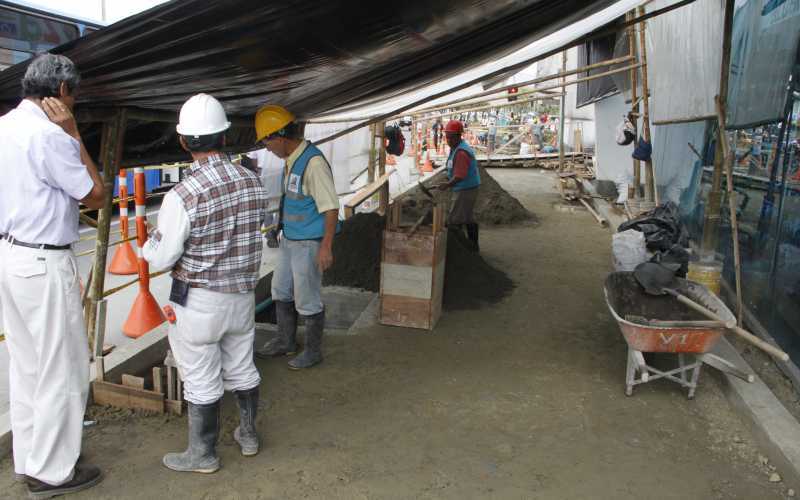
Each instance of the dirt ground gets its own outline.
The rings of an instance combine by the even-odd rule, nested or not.
[[[693,402],[676,385],[661,381],[638,387],[632,397],[624,397],[625,344],[605,305],[601,283],[611,267],[610,233],[598,226],[587,212],[571,213],[551,209],[557,200],[551,173],[529,170],[492,170],[496,179],[538,216],[540,225],[483,229],[481,245],[483,256],[514,279],[517,287],[502,302],[486,308],[446,312],[434,333],[379,326],[363,329],[356,335],[327,337],[325,362],[316,369],[298,373],[287,371],[284,358],[260,363],[264,403],[259,425],[265,443],[258,457],[242,458],[231,436],[236,417],[234,401],[226,395],[220,453],[223,469],[210,476],[170,472],[161,465],[162,454],[185,447],[186,419],[108,414],[85,433],[85,456],[102,467],[107,476],[100,486],[71,498],[81,499],[479,499],[786,499],[786,486],[768,481],[772,469],[724,398],[712,370],[706,368]],[[12,482],[10,459],[0,462],[0,495],[7,499],[24,496],[24,487]]]

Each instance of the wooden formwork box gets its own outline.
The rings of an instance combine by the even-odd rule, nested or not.
[[[433,225],[404,228],[399,227],[399,206],[394,206],[391,212],[389,222],[383,234],[380,291],[380,323],[386,325],[432,330],[441,316],[444,283],[447,235],[444,224],[444,215],[441,206],[433,208]]]

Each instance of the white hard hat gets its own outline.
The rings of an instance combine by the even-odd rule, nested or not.
[[[178,134],[186,136],[201,136],[214,134],[227,130],[231,124],[228,120],[224,109],[221,103],[217,99],[207,94],[201,93],[193,96],[185,102],[180,111],[179,118],[179,122],[176,128]]]

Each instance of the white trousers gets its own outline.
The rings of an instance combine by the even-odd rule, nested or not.
[[[70,250],[58,251],[34,249],[11,245],[3,239],[0,244],[0,305],[9,356],[10,408],[15,472],[30,476],[52,485],[58,485],[71,480],[74,466],[81,451],[83,420],[89,385],[89,352],[80,298],[76,258]]]
[[[170,325],[168,339],[184,384],[184,398],[195,405],[213,403],[221,398],[225,390],[232,391],[248,390],[260,384],[260,376],[254,364],[253,349],[255,330],[255,293],[222,293],[200,288],[190,288],[185,307],[171,302],[176,314],[176,322]]]

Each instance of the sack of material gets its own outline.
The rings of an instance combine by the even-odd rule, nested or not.
[[[652,151],[652,145],[644,139],[641,136],[632,154],[633,158],[638,160],[647,162],[651,159]]]
[[[634,127],[632,123],[628,118],[624,118],[622,122],[617,126],[616,133],[616,141],[618,145],[625,146],[630,144],[634,141],[635,137],[635,131]]]
[[[625,231],[614,234],[612,240],[613,265],[616,271],[633,271],[640,264],[648,260],[645,237],[643,233],[636,230],[630,229]]]

